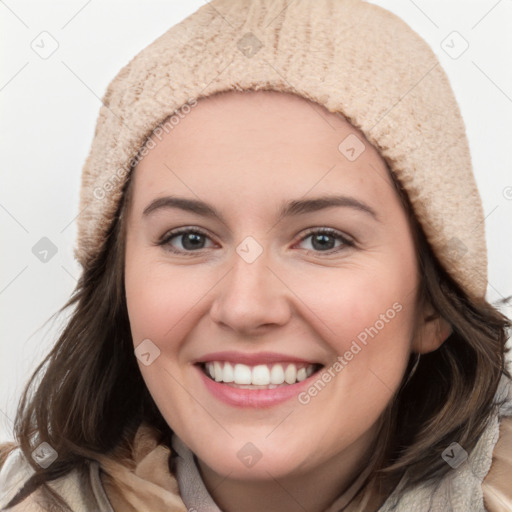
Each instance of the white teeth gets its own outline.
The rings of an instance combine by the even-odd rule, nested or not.
[[[270,384],[270,372],[269,368],[265,365],[258,365],[253,368],[252,373],[252,385],[266,385]]]
[[[281,364],[277,364],[272,367],[270,374],[270,383],[274,385],[276,385],[283,384],[285,379],[284,375],[284,371],[282,366]]]
[[[304,368],[300,368],[297,372],[297,381],[301,382],[302,381],[306,379],[307,377],[306,369]]]
[[[281,363],[269,365],[264,364],[258,365],[252,367],[247,365],[238,363],[234,365],[228,362],[215,361],[206,363],[205,368],[208,375],[217,382],[232,383],[245,387],[258,386],[267,386],[271,389],[284,384],[292,384],[303,381],[311,375],[314,371],[314,365],[302,366],[298,368],[296,364],[290,363],[286,364],[286,370]]]
[[[223,374],[223,379],[222,377],[223,382],[227,383],[234,382],[234,373],[233,366],[228,362],[227,361],[224,365]]]
[[[242,364],[236,364],[234,368],[234,382],[237,384],[252,384],[252,379],[251,369],[249,366]]]
[[[285,378],[285,382],[289,384],[292,384],[296,382],[297,372],[295,365],[291,364],[289,364],[286,369],[284,374]]]
[[[215,363],[214,361],[214,373],[215,377],[214,377],[217,382],[219,382],[223,380],[223,369],[221,363],[216,361]]]

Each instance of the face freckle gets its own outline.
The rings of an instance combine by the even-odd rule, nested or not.
[[[196,453],[205,476],[236,471],[239,479],[266,479],[269,469],[276,478],[357,465],[376,435],[377,423],[402,378],[418,331],[417,312],[418,268],[411,229],[382,158],[359,131],[340,116],[298,96],[268,91],[226,93],[199,100],[197,106],[151,149],[135,169],[127,220],[125,279],[128,312],[135,347],[149,339],[159,352],[151,365],[138,364],[149,390],[169,426]],[[274,366],[280,366],[296,384],[283,383],[265,391],[239,388],[205,374],[240,380],[268,382]],[[241,463],[240,449],[249,442],[263,455],[251,469]],[[276,369],[273,378],[279,383],[280,368]]]

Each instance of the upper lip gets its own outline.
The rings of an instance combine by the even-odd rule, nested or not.
[[[279,353],[271,352],[257,352],[253,353],[230,351],[223,351],[221,352],[209,353],[194,360],[193,364],[215,361],[224,361],[234,363],[239,363],[253,366],[259,364],[265,364],[285,362],[312,364],[319,364],[315,361]]]

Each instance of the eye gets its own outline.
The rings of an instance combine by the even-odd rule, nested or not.
[[[199,228],[193,228],[189,227],[175,230],[166,233],[162,239],[158,243],[159,246],[163,246],[172,252],[177,253],[195,252],[204,248],[205,239],[209,240],[209,236]],[[176,247],[176,245],[181,245],[181,247]]]
[[[199,251],[206,248],[205,243],[211,240],[207,233],[199,228],[191,227],[187,227],[174,230],[166,233],[157,244],[174,253],[183,254]],[[339,232],[331,228],[312,228],[301,238],[299,242],[303,242],[311,238],[311,248],[305,248],[309,252],[313,252],[317,253],[321,252],[329,254],[338,252],[348,247],[354,247],[354,242]],[[338,241],[338,246],[335,245]]]
[[[354,242],[339,232],[331,228],[312,228],[299,240],[302,242],[308,239],[311,239],[311,244],[312,249],[307,248],[307,251],[320,252],[328,253],[329,254],[338,252],[348,247],[354,247]],[[338,246],[335,246],[336,241],[340,242]]]

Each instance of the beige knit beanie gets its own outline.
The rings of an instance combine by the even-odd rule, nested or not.
[[[131,169],[141,156],[139,151],[151,134],[159,138],[192,109],[200,98],[225,90],[267,89],[297,94],[320,104],[330,111],[342,113],[377,149],[406,190],[430,245],[444,267],[469,295],[482,298],[486,293],[487,266],[483,209],[474,178],[464,123],[447,77],[430,46],[400,18],[380,7],[360,0],[212,0],[169,30],[133,58],[114,78],[104,96],[90,153],[83,168],[76,259],[86,268],[99,254],[122,197],[122,188]]]

